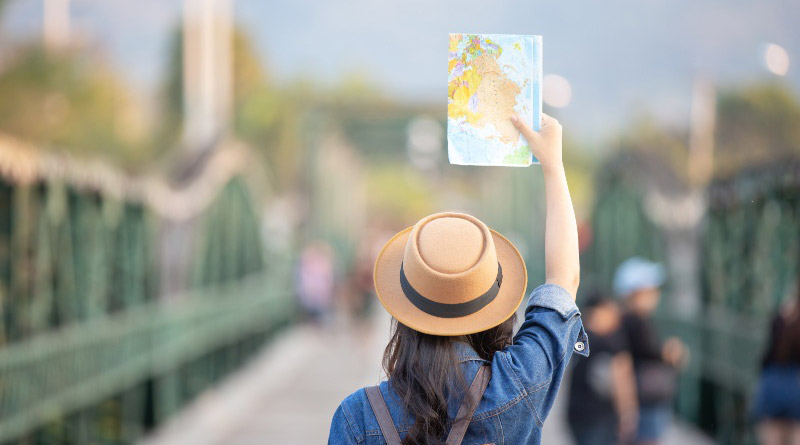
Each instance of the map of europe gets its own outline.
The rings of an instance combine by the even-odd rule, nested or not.
[[[449,159],[452,164],[479,165],[528,166],[535,161],[525,140],[509,119],[515,114],[534,129],[539,131],[541,112],[541,36],[485,34],[449,34],[448,114],[447,129]]]

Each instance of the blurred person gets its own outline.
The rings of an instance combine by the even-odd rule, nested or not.
[[[625,308],[622,324],[633,363],[636,380],[636,390],[639,409],[637,432],[635,440],[636,444],[657,444],[672,421],[672,402],[676,389],[676,369],[684,366],[688,359],[688,352],[683,343],[677,338],[670,338],[662,342],[652,319],[652,315],[659,303],[661,296],[660,286],[664,284],[665,274],[662,265],[635,256],[623,262],[616,270],[613,284],[615,294],[623,301]]]
[[[299,301],[306,315],[316,324],[321,326],[325,324],[332,308],[334,292],[334,274],[333,253],[330,245],[323,241],[315,241],[305,246],[300,255],[296,276],[296,285]]]
[[[372,275],[374,262],[378,254],[373,252],[373,246],[372,239],[368,236],[366,240],[360,244],[354,265],[349,278],[350,290],[347,304],[351,319],[358,323],[365,321],[368,317],[374,300],[373,293],[374,288]]]
[[[758,424],[758,433],[761,445],[800,445],[800,281],[795,297],[787,302],[774,316],[770,327],[767,350],[762,363],[762,370],[754,405],[754,414]]]
[[[463,443],[481,444],[488,443],[540,444],[542,424],[550,411],[572,352],[588,355],[588,343],[574,298],[580,279],[576,222],[561,157],[561,126],[556,120],[545,116],[541,132],[535,133],[517,119],[512,119],[527,140],[542,167],[546,191],[546,213],[545,250],[546,283],[532,291],[523,323],[516,335],[512,335],[516,310],[524,297],[527,284],[527,271],[522,257],[510,241],[471,215],[452,213],[432,214],[394,236],[384,247],[375,263],[374,280],[379,300],[394,318],[392,335],[382,361],[389,380],[354,392],[341,403],[333,416],[328,443],[333,445],[367,443],[410,444]]]
[[[592,294],[583,306],[583,315],[586,331],[592,342],[592,353],[590,357],[577,359],[572,372],[567,411],[568,424],[577,445],[611,445],[619,443],[628,443],[633,439],[636,432],[638,414],[632,362],[624,333],[620,330],[621,320],[620,310],[616,302],[599,294]]]

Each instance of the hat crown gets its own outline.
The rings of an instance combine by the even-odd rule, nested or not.
[[[428,299],[437,302],[451,304],[461,303],[474,299],[487,291],[495,282],[498,272],[498,261],[493,239],[487,226],[479,220],[469,215],[454,213],[443,213],[429,216],[418,222],[413,229],[407,243],[403,260],[404,273],[415,290]]]
[[[450,274],[460,273],[468,270],[477,264],[485,248],[484,235],[480,228],[470,221],[462,218],[450,217],[442,217],[430,221],[419,229],[417,246],[422,260],[432,269],[438,272]]]

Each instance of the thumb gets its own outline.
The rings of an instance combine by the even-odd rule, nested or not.
[[[522,134],[528,142],[532,144],[539,141],[539,134],[534,131],[517,116],[513,115],[511,118],[511,120],[514,125]]]

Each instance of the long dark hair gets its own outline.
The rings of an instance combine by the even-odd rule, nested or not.
[[[441,444],[449,425],[447,406],[447,399],[449,394],[465,394],[466,384],[454,353],[453,342],[462,341],[470,345],[482,359],[491,361],[494,353],[511,344],[516,316],[512,315],[509,319],[494,328],[468,335],[451,337],[425,334],[412,329],[393,319],[392,335],[383,355],[383,366],[391,385],[400,397],[414,421],[413,426],[403,441],[403,445],[430,444]]]

